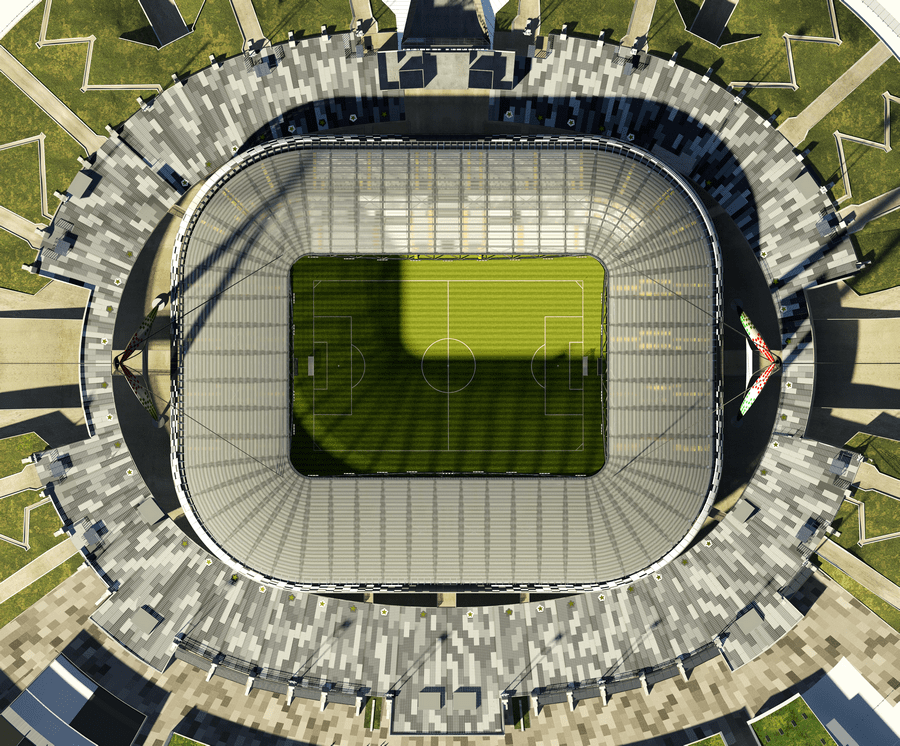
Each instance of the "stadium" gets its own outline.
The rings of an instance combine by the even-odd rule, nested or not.
[[[570,737],[625,743],[751,743],[732,705],[710,705],[721,681],[754,681],[753,715],[763,709],[766,677],[806,690],[823,675],[792,673],[810,626],[838,613],[873,613],[822,581],[817,557],[847,499],[856,500],[865,458],[821,427],[821,401],[836,348],[820,294],[865,270],[832,189],[755,101],[668,55],[561,31],[520,50],[489,3],[462,5],[451,18],[415,2],[398,14],[397,50],[369,48],[378,35],[330,33],[252,46],[239,7],[231,5],[248,49],[174,80],[107,133],[81,165],[45,230],[28,273],[85,291],[77,350],[77,391],[86,437],[36,450],[27,460],[84,569],[65,582],[91,602],[69,615],[80,631],[53,647],[61,680],[121,693],[134,739],[163,743],[166,733],[224,743],[423,737],[533,738]],[[33,669],[11,678],[1,725],[55,742],[27,694],[52,709]],[[864,635],[863,653],[840,637],[822,659],[841,653],[883,688],[891,672],[864,662],[897,638],[887,627]],[[704,689],[704,703],[669,727],[660,709],[648,718],[641,709],[662,690],[664,709]],[[648,720],[644,728],[581,732],[583,717]],[[304,737],[277,724],[338,712]],[[188,705],[174,723],[168,696]]]

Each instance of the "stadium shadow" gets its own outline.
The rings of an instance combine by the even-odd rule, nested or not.
[[[739,212],[742,236],[758,236],[759,217],[751,186],[739,162],[715,132],[675,106],[662,102],[623,97],[585,96],[576,101],[568,97],[542,97],[536,96],[503,98],[504,107],[489,108],[487,95],[482,105],[470,96],[428,97],[428,106],[434,113],[425,120],[415,119],[417,130],[411,132],[411,123],[403,108],[412,104],[395,96],[351,98],[339,97],[312,102],[284,111],[277,121],[268,122],[249,136],[238,152],[243,152],[276,136],[291,137],[288,127],[315,135],[327,131],[328,135],[399,135],[423,139],[523,135],[546,136],[570,134],[624,137],[626,127],[635,145],[652,151],[695,185],[711,185],[712,189],[727,181],[729,194],[747,194],[747,203]],[[777,394],[777,387],[768,387],[754,409],[754,436],[748,440],[747,417],[739,434],[728,411],[725,416],[725,443],[738,442],[742,446],[726,456],[723,474],[741,474],[733,487],[737,490],[751,476],[772,431],[775,409],[766,404],[770,392]],[[744,305],[759,305],[753,321],[768,335],[771,328],[778,335],[779,325],[767,283],[735,274],[730,281],[726,267],[724,297],[726,308],[732,298],[739,297]],[[364,472],[376,463],[373,457],[358,465],[349,465],[345,459],[318,453],[320,473],[341,474]],[[531,123],[504,121],[503,110],[507,109],[521,111],[531,108]],[[575,127],[560,129],[539,124],[543,121],[575,121]],[[682,157],[691,142],[707,155],[702,158]],[[415,403],[409,395],[399,403],[404,410],[415,410]],[[191,331],[197,331],[203,323],[203,314],[198,314]],[[237,261],[227,282],[233,282],[240,269]],[[416,442],[416,433],[406,432],[406,444]],[[754,263],[756,250],[747,245],[745,251]],[[356,122],[348,127],[349,113],[356,114]],[[726,391],[726,401],[740,391]],[[798,299],[791,295],[782,301],[788,304]],[[787,320],[785,332],[791,333],[791,320]],[[724,349],[726,367],[730,349]],[[731,328],[735,320],[725,322]],[[736,402],[728,409],[736,411]]]
[[[216,744],[216,746],[243,746],[247,744],[261,744],[276,743],[280,746],[316,746],[325,742],[318,739],[306,740],[291,738],[284,735],[285,729],[282,723],[270,722],[271,731],[265,731],[216,716],[195,706],[191,706],[171,732],[197,741],[203,744]],[[249,699],[276,697],[272,692],[255,689],[248,694]],[[296,728],[299,732],[299,717]],[[311,720],[310,727],[315,721]]]

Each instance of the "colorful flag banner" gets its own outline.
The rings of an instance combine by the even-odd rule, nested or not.
[[[744,416],[756,400],[771,375],[779,366],[778,362],[773,362],[762,373],[744,397],[740,407],[740,413],[736,419],[739,419]]]
[[[764,341],[752,322],[747,315],[742,309],[738,309],[740,314],[740,320],[745,331],[760,353],[771,363],[775,363],[775,358]]]

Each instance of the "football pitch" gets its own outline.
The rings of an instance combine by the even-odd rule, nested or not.
[[[304,257],[292,267],[294,379],[292,461],[301,473],[314,476],[391,473],[538,474],[585,475],[597,472],[604,463],[605,376],[605,290],[603,266],[593,257],[467,258]]]

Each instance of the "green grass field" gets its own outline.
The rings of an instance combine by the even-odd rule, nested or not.
[[[774,712],[751,725],[761,744],[769,743],[787,746],[819,746],[824,743],[828,746],[836,746],[835,742],[816,716],[802,698],[797,698],[783,706]]]
[[[603,379],[597,375],[604,348],[603,308],[604,270],[598,261],[587,257],[473,260],[305,258],[293,266],[296,375],[292,461],[302,473],[321,476],[350,473],[452,472],[584,474],[597,472],[603,464]]]

